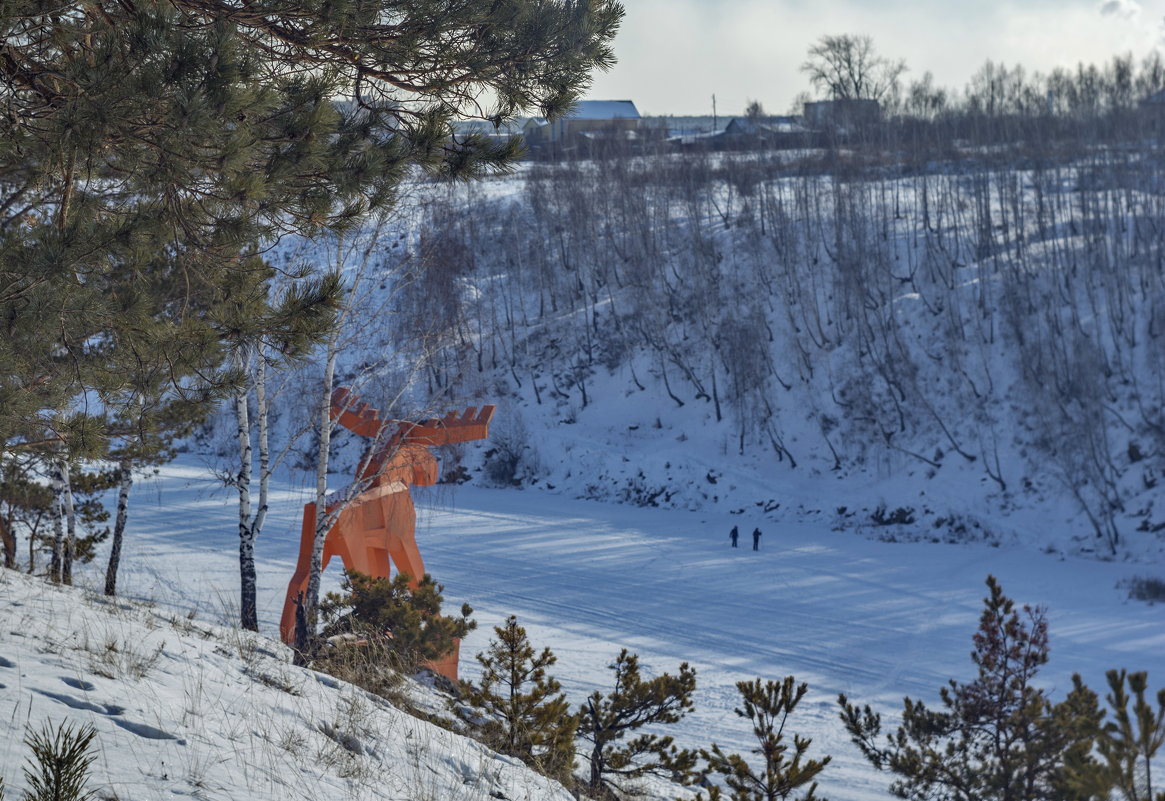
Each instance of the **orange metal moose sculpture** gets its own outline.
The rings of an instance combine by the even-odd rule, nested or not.
[[[379,578],[389,578],[391,562],[399,572],[408,574],[414,587],[426,573],[415,539],[416,512],[409,491],[409,485],[434,485],[438,477],[438,462],[429,449],[434,446],[486,438],[496,406],[470,407],[460,414],[453,410],[443,418],[415,422],[380,419],[379,411],[362,402],[349,388],[339,387],[331,397],[331,417],[354,433],[374,440],[376,450],[364,457],[365,466],[357,478],[368,485],[341,511],[326,536],[321,563],[325,569],[332,556],[339,556],[346,568]],[[286,643],[294,642],[296,600],[307,588],[314,534],[316,504],[310,502],[304,508],[299,559],[289,586],[281,621],[281,636]],[[440,674],[456,680],[458,656],[456,645],[453,652],[439,662],[428,665]],[[394,425],[397,430],[389,436],[386,432]]]

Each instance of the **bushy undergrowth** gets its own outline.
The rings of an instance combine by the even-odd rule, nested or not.
[[[476,628],[476,622],[471,620],[472,608],[465,603],[457,616],[441,614],[443,587],[427,574],[414,587],[408,574],[398,574],[390,579],[370,577],[355,571],[347,571],[341,592],[328,594],[319,607],[325,624],[320,638],[311,650],[311,667],[390,698],[399,684],[399,674],[411,675],[427,663],[438,661],[452,653],[457,641]]]
[[[1165,602],[1165,580],[1154,577],[1142,576],[1132,578],[1127,582],[1129,598],[1150,603]]]

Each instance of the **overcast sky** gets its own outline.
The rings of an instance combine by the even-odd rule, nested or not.
[[[1165,49],[1165,0],[856,0],[623,0],[627,13],[614,46],[619,62],[610,72],[596,75],[589,99],[632,99],[643,114],[711,114],[714,94],[719,115],[740,115],[748,100],[759,100],[769,113],[786,113],[796,94],[809,88],[799,68],[810,44],[825,34],[869,34],[880,54],[907,60],[907,81],[931,71],[939,85],[960,89],[987,59],[1041,71],[1082,62],[1102,63],[1115,53],[1131,52],[1139,58],[1154,48]]]

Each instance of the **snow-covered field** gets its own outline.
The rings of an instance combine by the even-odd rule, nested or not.
[[[546,492],[439,487],[419,492],[418,540],[429,571],[445,585],[447,603],[470,602],[481,627],[463,642],[461,674],[470,678],[495,625],[515,613],[537,647],[548,646],[559,656],[555,672],[574,704],[609,681],[607,666],[623,646],[639,654],[649,674],[673,670],[685,660],[698,670],[697,709],[673,729],[682,746],[718,744],[744,753],[751,735],[733,712],[736,680],[794,675],[811,687],[791,726],[814,739],[811,755],[832,754],[835,760],[821,777],[821,792],[835,801],[888,797],[887,780],[864,764],[837,720],[837,692],[893,715],[905,694],[934,704],[944,682],[974,675],[968,653],[990,573],[1017,602],[1046,605],[1051,625],[1052,660],[1042,673],[1044,684],[1061,696],[1075,671],[1099,691],[1107,668],[1148,669],[1152,688],[1165,685],[1165,608],[1128,600],[1123,581],[1155,571],[1156,564],[1098,561],[1040,553],[1014,545],[891,543],[834,530],[826,513],[776,523],[759,515],[648,509],[577,500]],[[458,799],[501,788],[508,798],[554,798],[538,780],[446,732],[371,703],[351,690],[331,690],[273,657],[282,647],[223,632],[227,644],[201,636],[213,621],[231,619],[237,593],[237,536],[233,500],[196,462],[186,460],[141,483],[135,491],[121,587],[126,595],[155,601],[157,612],[85,606],[8,573],[0,575],[0,713],[8,728],[0,749],[0,773],[18,790],[24,725],[66,718],[96,724],[101,735],[95,782],[119,798],[251,798],[380,794],[375,797]],[[299,492],[282,486],[272,499],[272,515],[258,546],[262,633],[273,638],[298,540]],[[348,725],[343,706],[357,698],[367,731],[358,738],[369,753],[356,759],[319,728]],[[730,548],[727,533],[734,523],[743,531],[739,549]],[[339,761],[329,769],[316,764],[315,755],[330,753]],[[761,526],[760,551],[753,552],[749,532]],[[96,570],[86,569],[79,583],[97,585]],[[139,679],[134,662],[151,662]]]

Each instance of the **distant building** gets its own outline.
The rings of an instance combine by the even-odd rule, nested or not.
[[[726,149],[787,148],[798,148],[811,146],[812,132],[801,123],[800,118],[789,116],[775,116],[759,118],[735,118],[729,121],[725,129],[714,137],[713,144],[718,148]]]
[[[1161,90],[1141,100],[1140,103],[1143,107],[1154,108],[1165,110],[1165,90]]]
[[[1161,90],[1141,100],[1139,105],[1142,118],[1153,135],[1161,135],[1165,130],[1165,90]]]
[[[1165,120],[1165,90],[1161,90],[1141,100],[1139,104],[1143,112],[1147,113],[1153,120]]]
[[[522,125],[517,121],[503,121],[497,125],[487,120],[473,119],[475,120],[456,120],[452,122],[454,135],[460,137],[474,134],[490,138],[507,138],[522,134]]]
[[[814,130],[848,131],[881,121],[882,115],[879,101],[868,99],[846,99],[804,103],[804,117],[805,125]]]
[[[559,152],[591,147],[598,138],[636,140],[642,119],[633,102],[629,100],[584,100],[577,103],[570,112],[553,122],[538,117],[529,119],[522,129],[528,146],[534,151]]]

